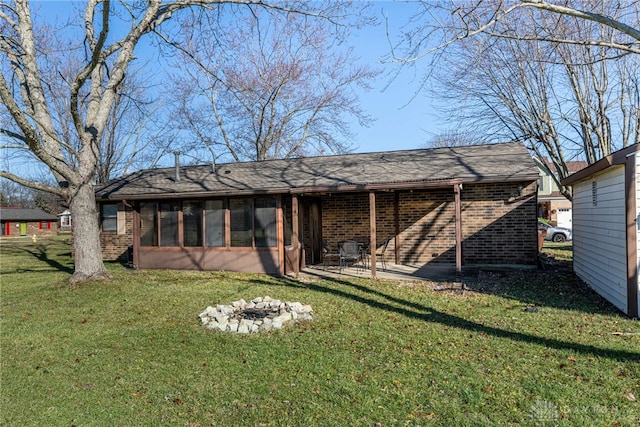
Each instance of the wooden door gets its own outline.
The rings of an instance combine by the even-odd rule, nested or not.
[[[27,234],[27,223],[25,222],[21,222],[20,225],[20,235],[22,236],[26,236]]]
[[[314,200],[310,203],[309,210],[309,233],[310,249],[311,253],[310,256],[312,264],[320,263],[322,260],[322,246],[321,223],[321,219],[320,200]]]

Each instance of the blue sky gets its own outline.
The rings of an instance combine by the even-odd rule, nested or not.
[[[370,128],[362,128],[356,123],[352,128],[357,135],[354,142],[356,152],[382,151],[396,149],[411,149],[423,147],[427,140],[446,129],[444,123],[438,118],[436,100],[426,91],[418,92],[420,75],[409,69],[404,70],[391,81],[388,72],[397,69],[398,64],[385,63],[380,65],[384,72],[371,92],[364,93],[361,98],[363,107],[377,120]],[[378,1],[374,3],[374,11],[380,20],[378,27],[369,27],[354,34],[353,41],[356,52],[363,62],[380,63],[389,52],[389,41],[386,33],[385,16],[389,25],[391,39],[400,35],[400,28],[408,22],[415,10],[415,3],[407,2]],[[418,67],[427,65],[425,60],[423,64],[417,63]]]
[[[422,147],[429,138],[444,130],[445,126],[437,116],[434,99],[424,91],[416,95],[420,76],[414,75],[413,71],[408,69],[400,73],[394,80],[390,81],[389,72],[398,68],[398,64],[380,63],[389,52],[389,43],[386,32],[385,19],[389,26],[392,39],[400,35],[400,27],[407,23],[415,10],[416,2],[373,1],[372,12],[378,17],[379,23],[376,27],[367,27],[354,33],[350,43],[354,46],[356,54],[362,62],[378,66],[383,72],[374,85],[373,90],[361,94],[361,106],[376,120],[370,128],[361,127],[357,121],[352,122],[352,130],[355,136],[352,142],[355,152],[367,152],[397,149],[412,149]],[[65,16],[73,7],[82,7],[84,2],[41,0],[36,2],[47,16],[54,14]]]

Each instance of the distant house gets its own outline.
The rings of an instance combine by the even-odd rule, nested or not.
[[[2,236],[21,236],[44,235],[52,235],[57,233],[57,217],[53,215],[44,212],[38,209],[26,209],[11,207],[0,207],[0,227]]]
[[[538,167],[540,176],[538,184],[538,217],[543,218],[560,227],[572,229],[572,202],[562,194],[556,181],[558,177],[557,171],[552,162],[548,159],[541,160],[536,158],[535,160]],[[568,161],[567,166],[570,173],[580,170],[587,166],[586,161]]]
[[[360,242],[364,248],[387,248],[385,260],[401,264],[448,264],[461,271],[463,266],[487,264],[535,264],[537,255],[536,190],[538,171],[526,148],[518,143],[313,157],[305,158],[144,170],[110,182],[97,189],[96,196],[100,206],[102,230],[101,237],[105,259],[127,259],[140,268],[162,268],[241,271],[280,274],[297,271],[304,265],[322,262],[324,244],[336,249],[338,242],[351,239]],[[375,262],[372,258],[371,273],[375,278]]]
[[[72,224],[71,213],[68,209],[57,215],[58,219],[58,224],[60,233],[61,232],[65,232],[67,233],[72,231]]]
[[[635,144],[612,154],[566,178],[562,184],[573,186],[573,263],[576,274],[601,295],[629,316],[638,318],[638,308],[640,301],[638,266],[640,261],[638,223],[640,215],[640,144]]]

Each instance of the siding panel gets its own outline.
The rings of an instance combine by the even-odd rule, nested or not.
[[[617,166],[574,185],[574,214],[573,218],[574,240],[574,269],[577,275],[597,292],[623,311],[627,313],[626,240],[624,166]],[[596,201],[595,206],[592,184],[595,180],[597,187]]]

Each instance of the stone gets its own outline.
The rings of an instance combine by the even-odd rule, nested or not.
[[[246,324],[239,324],[237,331],[239,333],[245,334],[249,333],[250,329],[248,325]]]
[[[243,298],[225,305],[208,306],[199,316],[204,327],[209,330],[216,330],[246,334],[283,328],[287,322],[302,320],[313,320],[311,305],[305,305],[299,302],[288,302],[275,299],[266,296],[251,299],[248,304]]]
[[[214,318],[218,323],[225,324],[229,322],[229,316],[221,313],[218,313]]]

